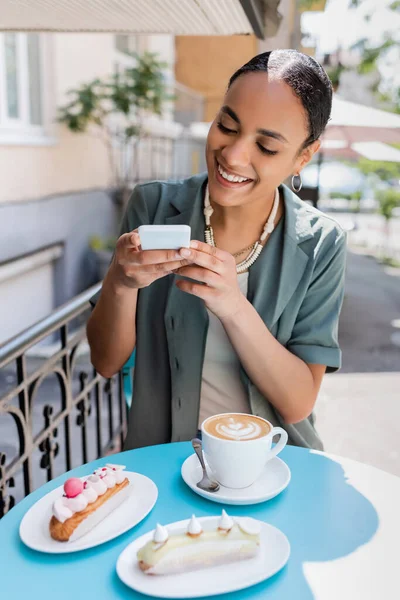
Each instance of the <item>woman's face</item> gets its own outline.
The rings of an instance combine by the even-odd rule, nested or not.
[[[310,159],[319,146],[318,140],[300,153],[298,152],[309,134],[307,126],[307,116],[300,100],[286,83],[280,79],[270,76],[265,73],[250,73],[240,76],[232,85],[225,96],[224,103],[210,129],[207,140],[206,157],[209,180],[209,192],[213,202],[225,206],[237,206],[272,197],[274,189],[289,176],[299,172]]]

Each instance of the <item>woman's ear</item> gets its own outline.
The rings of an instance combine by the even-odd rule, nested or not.
[[[302,151],[296,162],[295,167],[295,174],[299,173],[310,161],[315,153],[319,150],[321,144],[320,140],[316,140]]]

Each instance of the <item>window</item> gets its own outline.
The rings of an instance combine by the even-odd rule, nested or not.
[[[30,34],[18,33],[2,33],[0,37],[0,140],[18,136],[18,140],[27,141],[32,138],[44,135],[43,94],[42,42],[41,35],[34,33]]]
[[[138,39],[136,35],[119,34],[114,36],[115,46],[115,59],[114,64],[116,73],[120,72],[127,68],[132,67],[135,63],[135,58],[131,55],[138,52]]]
[[[135,45],[136,40],[135,36],[127,35],[123,34],[119,34],[115,36],[115,46],[118,51],[125,54],[129,54],[131,52],[136,50],[132,50],[130,46]]]

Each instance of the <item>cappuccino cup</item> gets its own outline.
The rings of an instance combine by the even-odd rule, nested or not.
[[[260,417],[249,414],[237,413],[226,413],[211,416],[204,421],[201,426],[203,451],[207,462],[216,480],[222,485],[229,488],[238,489],[245,488],[253,484],[261,475],[267,462],[281,451],[286,445],[288,438],[288,434],[283,428],[275,427],[268,421]],[[280,434],[280,440],[272,447],[273,436]]]

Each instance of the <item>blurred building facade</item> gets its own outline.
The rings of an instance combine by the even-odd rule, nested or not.
[[[95,79],[110,75],[117,69],[133,65],[134,60],[127,52],[156,52],[167,65],[165,77],[173,83],[174,37],[169,35],[128,36],[124,35],[67,33],[53,34],[2,33],[0,37],[0,206],[0,290],[2,317],[0,332],[0,343],[50,313],[53,309],[93,283],[90,264],[87,260],[88,241],[91,235],[108,236],[116,229],[118,216],[109,193],[112,175],[105,145],[93,134],[74,134],[56,122],[57,108],[66,103],[68,90]],[[169,111],[159,120],[162,136],[169,135],[165,123],[173,120],[173,112]],[[157,118],[151,126],[157,135]]]

